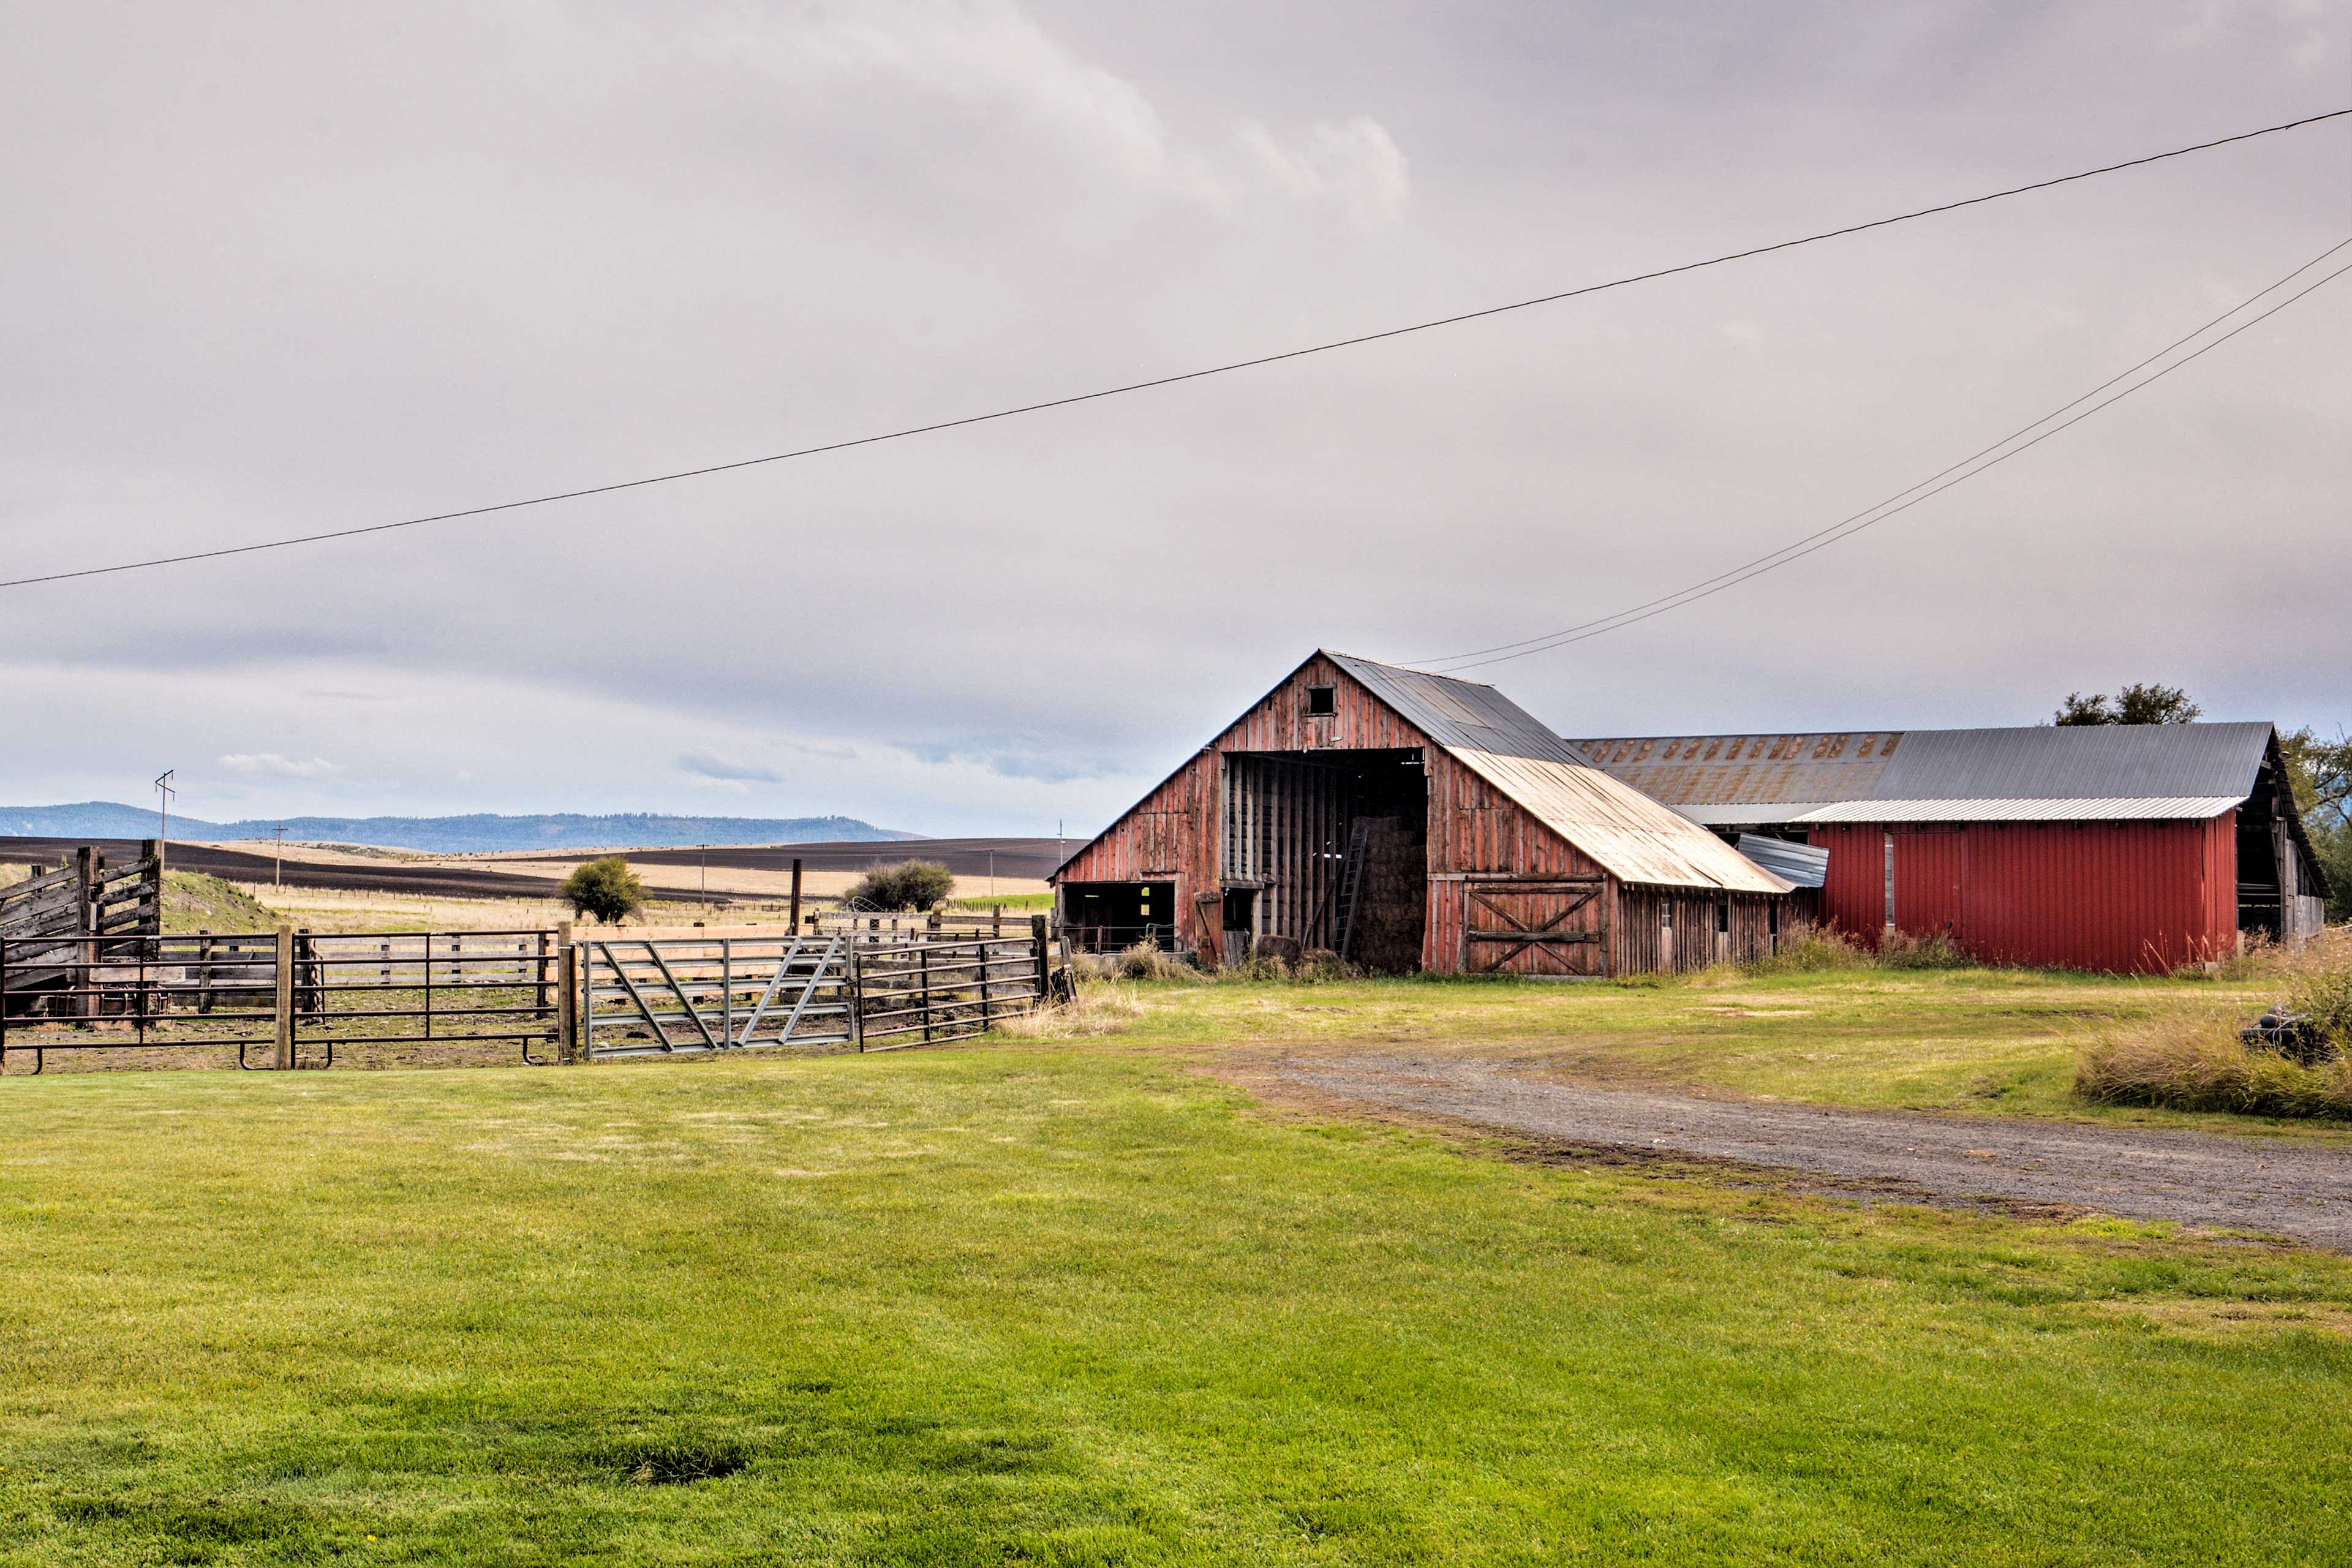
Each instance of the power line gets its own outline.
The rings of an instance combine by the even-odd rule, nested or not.
[[[1612,615],[1532,637],[1451,655],[1427,657],[1403,661],[1413,666],[1451,665],[1518,648],[1543,651],[1532,645],[1552,644],[1559,638],[1622,619],[1655,605],[1664,605],[1718,582],[1730,586],[1729,580],[1770,563],[1780,564],[1778,558],[1799,551],[1802,546],[1841,531],[1872,515],[2015,441],[2191,342],[2293,280],[2352,243],[2349,237],[2172,342],[2044,416],[1920,481],[1813,533],[1805,535],[1777,550],[1685,588]]]
[[[752,468],[997,421],[1368,344],[1727,264],[2063,185],[2352,115],[2352,108],[2345,108],[2106,165],[1824,231],[1545,295],[1282,352],[989,412],[757,457],[492,504],[240,545],[0,581],[1,589],[186,563],[373,534],[603,495]]]
[[[1934,487],[1897,505],[1856,515],[1868,521],[1853,521],[1851,526],[1842,524],[1808,538],[1817,542],[1791,547],[1749,563],[1753,569],[1738,568],[1641,607],[1568,629],[1544,639],[1537,639],[1538,646],[1524,647],[1520,651],[1500,653],[1494,657],[1449,664],[1447,673],[1514,660],[1604,635],[1685,606],[1783,566],[1855,534],[2019,455],[2159,380],[2286,308],[2352,269],[2352,263],[2327,274],[2201,347],[2049,430]]]

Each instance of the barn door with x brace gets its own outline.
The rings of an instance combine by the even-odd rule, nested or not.
[[[1465,967],[1472,973],[1507,972],[1556,975],[1604,975],[1607,972],[1605,880],[1598,878],[1472,879],[1465,882]]]

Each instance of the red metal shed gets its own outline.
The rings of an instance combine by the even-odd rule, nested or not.
[[[2327,891],[2288,790],[2273,725],[2232,723],[1623,739],[1579,742],[1598,765],[1717,830],[1766,832],[1803,839],[1830,852],[1819,908],[1823,921],[1870,943],[1890,929],[1916,936],[1940,932],[1985,961],[2115,972],[2160,972],[2235,952],[2248,931],[2292,942],[2319,930]]]

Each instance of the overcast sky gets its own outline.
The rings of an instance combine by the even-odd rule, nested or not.
[[[1542,293],[2352,104],[2352,4],[2333,0],[1905,5],[1391,4],[625,4],[623,0],[133,5],[0,4],[0,521],[9,577],[477,505],[960,416]],[[586,500],[198,565],[0,592],[0,805],[151,797],[146,781],[174,766],[188,814],[616,810],[849,815],[918,832],[1034,834],[1098,826],[1317,646],[1404,661],[1534,635],[1649,599],[1848,515],[2051,410],[2352,234],[2352,121],[2341,121],[1895,229],[1336,354],[990,426]],[[1792,568],[1623,632],[1476,673],[1568,734],[2032,723],[2068,692],[2150,679],[2187,685],[2213,717],[2352,724],[2352,278],[2022,458]]]

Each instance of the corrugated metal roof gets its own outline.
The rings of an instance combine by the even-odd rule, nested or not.
[[[2153,816],[2155,805],[2229,796],[2231,805],[2251,794],[2273,732],[2270,724],[2252,722],[2150,726],[2031,727],[1764,736],[1665,737],[1575,742],[1599,766],[1701,822],[1878,820],[1869,811],[1830,817],[1813,815],[1829,805],[1971,801],[2004,803],[2004,820],[2029,820],[2028,803],[2101,803],[2100,816]],[[2045,817],[2084,819],[2087,808],[2050,806]],[[2151,809],[2114,810],[2116,802],[2151,803]],[[1951,821],[1960,816],[1948,808],[1930,816]]]
[[[1868,800],[1828,805],[1790,819],[1794,823],[1811,824],[1913,821],[2200,820],[2217,816],[2243,802],[2243,795],[2230,795],[1991,799]]]
[[[1586,761],[1570,744],[1492,687],[1327,651],[1323,655],[1360,681],[1413,726],[1447,749],[1469,748],[1497,755],[1580,763]]]
[[[1592,763],[1654,797],[1678,808],[1738,805],[1822,804],[1869,795],[1897,753],[1903,738],[1899,731],[1633,738],[1573,742]],[[1785,820],[1774,811],[1714,819],[1731,821]]]
[[[1740,855],[1798,888],[1818,889],[1825,886],[1829,850],[1760,835],[1742,834],[1736,846]]]
[[[1708,832],[1601,771],[1578,762],[1532,758],[1449,745],[1447,752],[1624,882],[1767,893],[1788,893],[1790,884],[1745,858]]]
[[[1670,808],[1693,822],[1710,827],[1747,826],[1774,825],[1796,820],[1803,814],[1835,802],[1809,802],[1693,805],[1676,804]]]

